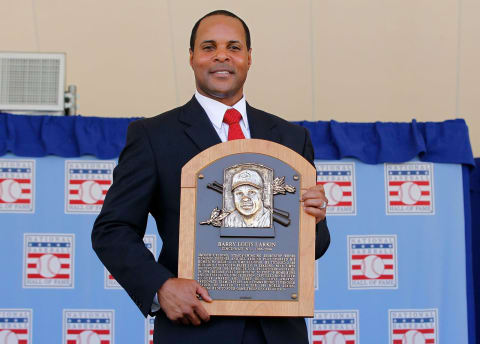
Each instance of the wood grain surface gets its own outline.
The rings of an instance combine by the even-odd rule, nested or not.
[[[178,277],[194,279],[194,271],[195,242],[196,228],[195,224],[196,212],[196,190],[199,171],[225,156],[241,153],[249,153],[267,155],[283,161],[297,171],[300,177],[300,194],[310,187],[316,185],[316,172],[314,167],[305,159],[293,150],[274,142],[256,139],[230,141],[213,146],[194,157],[182,168],[179,242]],[[315,244],[315,218],[305,213],[300,202],[299,247],[297,259],[299,271],[298,277],[298,298],[292,301],[236,300],[215,300],[211,303],[203,303],[210,315],[235,316],[275,316],[312,317],[314,310],[314,274],[315,262],[314,258]]]

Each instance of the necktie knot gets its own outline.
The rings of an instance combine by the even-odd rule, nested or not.
[[[242,117],[240,113],[240,112],[233,108],[229,109],[225,112],[223,122],[229,125],[228,134],[228,140],[244,139],[245,137],[239,124],[240,120]]]
[[[240,112],[233,108],[226,110],[223,120],[223,122],[224,122],[230,126],[230,125],[234,124],[238,124],[240,120],[242,117],[240,113]]]

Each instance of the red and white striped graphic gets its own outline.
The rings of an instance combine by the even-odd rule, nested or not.
[[[342,181],[329,182],[319,181],[316,183],[324,186],[326,196],[328,200],[328,207],[353,206],[353,192],[352,183],[349,181],[340,182]]]
[[[27,278],[36,278],[41,279],[45,278],[62,279],[69,279],[71,275],[71,257],[69,253],[28,253],[27,258]]]
[[[315,331],[314,329],[312,337],[312,344],[355,344],[355,330],[323,330]]]
[[[33,212],[34,192],[34,160],[8,160],[0,159],[0,212]]]
[[[28,329],[6,329],[4,330],[0,329],[0,343],[3,344],[8,344],[12,343],[25,344],[29,343],[28,340]]]
[[[154,318],[149,316],[148,316],[146,320],[145,321],[145,344],[153,344],[154,323]]]
[[[67,344],[107,344],[111,343],[110,329],[67,329]]]
[[[389,310],[390,330],[390,344],[416,344],[420,343],[425,344],[434,344],[439,342],[437,328],[437,319],[438,309],[419,309],[415,310]]]
[[[332,215],[356,215],[355,200],[355,191],[354,182],[355,178],[354,165],[353,163],[339,163],[335,164],[327,163],[322,163],[316,160],[315,164],[317,171],[317,184],[322,185],[324,188],[326,196],[328,200],[327,214]]]
[[[28,204],[32,202],[32,179],[8,178],[0,178],[0,203]]]
[[[0,309],[0,344],[31,344],[31,328],[32,310],[26,309]]]
[[[71,205],[84,205],[89,204],[102,205],[106,194],[111,184],[111,180],[85,180],[79,179],[77,180],[70,180],[68,189],[69,195],[68,203]]]
[[[95,213],[99,212],[103,204],[106,194],[112,183],[113,170],[115,166],[115,162],[111,161],[87,161],[81,160],[77,161],[65,161],[66,171],[66,213]]]
[[[431,206],[431,187],[430,183],[427,179],[426,181],[389,181],[388,185],[389,199],[389,204],[392,206],[415,205]]]
[[[419,344],[417,343],[434,344],[435,342],[435,334],[434,329],[417,329],[413,330],[405,329],[397,329],[392,331],[393,344]]]
[[[387,214],[395,214],[402,213],[409,214],[413,213],[424,214],[433,214],[434,210],[433,197],[433,164],[429,163],[411,162],[413,163],[395,164],[385,164],[385,173]]]
[[[354,344],[358,343],[358,310],[351,310],[349,311],[314,311],[314,315],[313,319],[310,319],[310,343],[315,344]]]
[[[349,260],[349,289],[362,289],[397,288],[396,235],[347,235],[348,242]]]
[[[112,310],[64,310],[64,317],[63,321],[64,331],[64,344],[109,344],[113,343],[113,328],[114,316]]]
[[[381,279],[392,280],[394,279],[394,259],[393,254],[356,254],[352,256],[351,263],[352,275],[352,279],[356,280]]]
[[[25,234],[24,237],[24,287],[30,287],[73,288],[73,261],[74,234]]]

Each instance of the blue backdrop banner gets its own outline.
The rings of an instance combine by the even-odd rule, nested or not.
[[[474,210],[478,205],[480,178],[469,180],[468,170],[474,165],[466,124],[462,119],[438,123],[376,123],[300,122],[311,131],[316,154],[317,183],[324,185],[329,204],[327,211],[332,240],[329,250],[317,263],[315,283],[315,317],[307,320],[311,343],[475,343],[473,284],[472,268],[478,268],[478,261],[472,261],[472,245],[478,237]],[[126,128],[133,119],[0,115],[0,197],[2,282],[0,286],[0,343],[81,343],[88,339],[104,344],[151,343],[153,324],[150,318],[144,320],[134,304],[96,257],[91,247],[90,236],[92,225],[110,185],[117,157],[124,143]],[[144,243],[157,257],[162,246],[153,220],[149,219]]]

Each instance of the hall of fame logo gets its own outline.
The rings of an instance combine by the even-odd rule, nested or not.
[[[433,182],[433,163],[413,162],[415,163],[391,164],[385,164],[385,175],[386,205],[386,211],[387,215],[404,214],[434,215]]]
[[[106,268],[104,266],[104,285],[105,289],[123,289],[120,285],[114,278]],[[149,249],[156,258],[156,236],[153,234],[149,234],[144,236],[143,240],[147,249]]]
[[[28,344],[32,343],[32,309],[0,309],[0,343],[5,344],[15,343],[16,344]]]
[[[309,332],[311,344],[359,344],[359,338],[358,310],[346,310],[344,311],[315,311],[313,319],[309,319],[310,323],[310,330]]]
[[[348,243],[349,265],[349,289],[394,289],[398,288],[397,260],[397,240],[396,235],[367,235],[355,236],[349,235],[347,239]]]
[[[24,236],[24,245],[23,288],[74,288],[74,234],[26,234]]]
[[[337,163],[339,164],[321,163],[316,160],[315,164],[317,172],[317,184],[323,185],[328,202],[327,211],[327,215],[356,215],[355,186],[355,174],[354,163]]]
[[[95,343],[102,344],[112,344],[114,341],[114,310],[86,310],[81,309],[77,310],[63,310],[63,344],[91,344]]]
[[[77,161],[65,161],[65,168],[66,179],[65,192],[65,213],[98,213],[101,209],[106,194],[112,183],[112,176],[115,165],[115,161],[88,161],[81,160]]]
[[[13,212],[18,213],[34,213],[34,172],[35,160],[8,160],[0,159],[0,212],[7,213]]]
[[[418,309],[416,310],[389,310],[389,314],[390,338],[389,342],[392,344],[412,344],[423,343],[434,344],[439,342],[437,325],[438,323],[438,309]]]
[[[148,316],[146,320],[145,318],[145,344],[153,344],[154,323],[155,318],[153,317]]]

